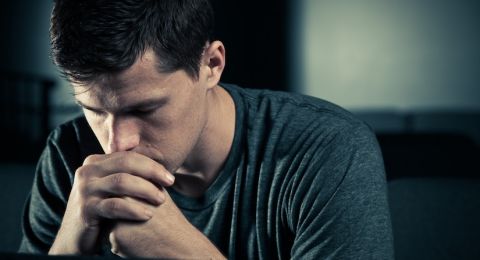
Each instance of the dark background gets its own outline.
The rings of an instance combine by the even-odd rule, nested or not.
[[[264,1],[244,0],[230,1],[214,0],[213,5],[216,17],[216,35],[225,45],[227,49],[227,66],[223,77],[223,81],[237,84],[254,88],[265,88],[277,90],[287,90],[289,79],[287,54],[289,49],[287,37],[288,17],[288,8],[289,1],[283,0],[274,1],[270,0]]]
[[[231,1],[213,0],[216,17],[216,35],[226,46],[227,64],[222,81],[252,88],[264,88],[333,97],[332,101],[346,107],[369,124],[376,133],[384,156],[388,184],[397,259],[480,259],[480,184],[479,180],[480,108],[480,57],[477,43],[480,38],[480,4],[476,1],[461,0],[419,1],[402,1],[403,6],[387,0],[357,1],[296,0]],[[56,126],[80,114],[79,109],[73,104],[68,84],[61,77],[49,58],[49,41],[48,32],[51,1],[16,0],[0,2],[0,118],[1,126],[0,187],[0,200],[5,208],[0,224],[0,251],[14,251],[19,241],[19,221],[23,202],[31,184],[36,161],[44,145],[47,134]],[[332,46],[356,48],[362,44],[361,40],[375,44],[377,35],[366,37],[349,37],[358,34],[355,28],[350,31],[340,25],[350,21],[352,29],[357,21],[368,20],[375,15],[389,19],[405,5],[416,20],[399,31],[407,36],[420,31],[416,41],[399,37],[387,52],[399,52],[387,66],[392,66],[393,74],[382,79],[383,89],[372,90],[369,85],[376,84],[374,75],[357,75],[359,79],[372,79],[362,83],[355,77],[337,101],[331,93],[344,87],[342,79],[363,71],[364,65],[355,67],[355,58],[365,58],[365,52],[361,50],[344,63],[336,64],[335,55],[342,57],[343,52],[332,54],[328,45],[320,46],[311,54],[303,41],[315,30],[327,30],[319,42],[328,43],[343,30],[348,32],[345,42],[334,42]],[[304,13],[316,4],[320,4],[318,19],[325,19],[332,23],[323,23],[321,28],[302,23]],[[313,67],[324,79],[309,85],[305,72],[313,68],[304,61],[311,56],[320,56],[319,68]],[[407,105],[401,109],[376,105],[379,99],[396,101],[400,96],[404,99],[419,100],[416,107]],[[367,46],[369,64],[384,60],[385,51],[378,47]],[[351,106],[341,97],[355,98],[357,93],[368,93],[359,106]],[[431,100],[444,100],[448,107],[437,106],[421,107],[422,103],[437,104]],[[372,24],[372,28],[363,28],[366,32],[383,27],[381,21]],[[402,16],[398,21],[399,26],[408,23]],[[342,82],[329,89],[326,84]],[[411,44],[411,54],[404,44]],[[425,48],[418,50],[418,44],[424,44]],[[470,102],[479,96],[478,104]],[[387,28],[382,32],[395,34]],[[418,84],[414,89],[408,82]],[[397,104],[410,104],[401,100]],[[432,69],[436,63],[442,66]],[[355,70],[345,72],[346,67]]]

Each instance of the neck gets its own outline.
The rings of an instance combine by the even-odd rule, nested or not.
[[[183,165],[175,172],[176,178],[174,189],[185,195],[193,197],[198,197],[202,195],[218,175],[228,157],[233,141],[235,129],[235,106],[232,97],[221,86],[217,86],[209,92],[209,105],[207,113],[207,121],[198,141],[191,153]]]

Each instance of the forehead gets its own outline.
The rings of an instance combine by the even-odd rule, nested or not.
[[[180,84],[185,84],[190,78],[181,70],[170,73],[160,73],[157,68],[156,55],[151,51],[147,51],[144,55],[139,58],[131,67],[124,71],[109,75],[104,76],[91,83],[85,84],[73,84],[75,98],[83,104],[104,109],[113,109],[133,103],[138,102],[145,98],[165,96]]]

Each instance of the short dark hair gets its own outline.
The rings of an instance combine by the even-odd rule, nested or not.
[[[200,61],[205,46],[211,39],[213,31],[213,13],[212,8],[208,0],[56,0],[52,13],[50,30],[52,49],[52,58],[69,80],[83,83],[95,80],[98,76],[120,72],[130,67],[148,49],[153,49],[159,61],[158,67],[160,72],[171,72],[182,69],[194,78],[198,77]]]

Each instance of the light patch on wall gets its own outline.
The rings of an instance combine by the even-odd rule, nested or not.
[[[307,94],[321,97],[351,109],[380,108],[409,109],[440,108],[480,108],[480,93],[478,82],[480,53],[476,45],[479,41],[478,33],[473,23],[480,21],[472,12],[479,5],[472,2],[470,6],[452,1],[437,2],[433,5],[427,1],[390,1],[386,0],[364,1],[345,0],[329,1],[306,0],[303,4],[303,45],[299,48],[304,70],[300,73],[305,85],[301,91]]]

